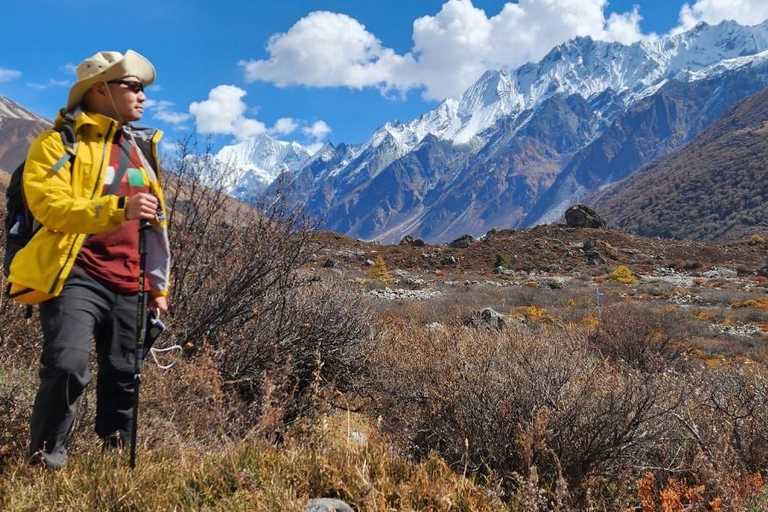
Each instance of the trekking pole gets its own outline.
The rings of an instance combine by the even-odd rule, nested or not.
[[[139,237],[139,292],[136,323],[136,347],[134,369],[133,412],[133,419],[131,432],[130,453],[130,467],[134,469],[136,460],[137,431],[139,402],[139,392],[141,381],[141,374],[146,333],[146,320],[147,296],[145,290],[146,256],[146,233],[150,226],[150,222],[145,219],[140,220]]]

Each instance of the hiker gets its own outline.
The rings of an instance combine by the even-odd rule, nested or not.
[[[139,299],[139,227],[141,218],[151,221],[146,236],[146,270],[145,291],[149,293],[148,308],[164,314],[168,308],[168,275],[170,260],[163,195],[158,177],[157,143],[162,135],[161,131],[131,124],[142,117],[146,97],[143,89],[155,80],[155,70],[150,61],[130,49],[124,54],[106,50],[86,59],[76,68],[77,80],[70,89],[66,106],[59,113],[52,129],[41,134],[32,145],[22,172],[24,199],[39,228],[29,242],[13,257],[10,268],[11,297],[26,304],[38,304],[43,335],[39,388],[34,405],[30,428],[29,461],[60,469],[66,462],[65,444],[75,418],[77,400],[92,377],[88,367],[92,342],[95,338],[98,372],[95,431],[107,448],[122,447],[130,438],[133,416],[133,397]],[[63,129],[66,124],[72,126],[76,141],[74,156]]]

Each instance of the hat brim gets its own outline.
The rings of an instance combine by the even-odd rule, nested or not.
[[[70,89],[66,109],[71,110],[82,102],[83,97],[90,87],[97,83],[106,82],[128,76],[135,76],[146,86],[154,82],[155,78],[155,69],[148,59],[133,50],[128,50],[122,58],[109,67],[99,73],[76,82]]]

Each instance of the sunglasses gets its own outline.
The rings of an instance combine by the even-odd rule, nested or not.
[[[109,84],[118,84],[125,85],[127,89],[131,90],[134,93],[138,93],[144,91],[144,85],[141,81],[136,81],[117,79],[118,80],[113,80],[106,82]]]

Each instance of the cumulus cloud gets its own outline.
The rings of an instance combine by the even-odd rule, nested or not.
[[[176,104],[166,100],[157,100],[147,99],[144,104],[146,108],[153,111],[153,118],[154,118],[172,125],[179,127],[191,119],[191,115],[187,113],[173,111],[172,107]]]
[[[273,35],[267,45],[269,59],[241,61],[247,81],[268,81],[280,86],[295,84],[320,87],[343,86],[355,88],[376,87],[386,92],[392,90],[405,91],[423,86],[426,98],[440,99],[460,94],[487,69],[502,67],[516,67],[526,62],[539,60],[554,46],[578,35],[589,36],[598,39],[631,43],[643,37],[640,28],[641,16],[637,8],[624,13],[613,13],[607,19],[604,12],[608,0],[521,0],[517,3],[507,3],[498,14],[489,17],[485,11],[474,6],[471,0],[447,0],[437,14],[417,18],[413,24],[413,49],[403,56],[386,47],[358,21],[344,14],[321,11],[311,13],[294,24],[287,32]]]
[[[21,72],[17,70],[0,68],[0,82],[5,82],[13,80],[18,78],[21,76]]]
[[[294,132],[299,126],[298,122],[292,118],[288,117],[284,117],[277,120],[273,126],[269,131],[274,134],[279,135],[287,135]]]
[[[197,128],[200,133],[223,134],[233,135],[240,140],[266,132],[266,126],[260,121],[245,116],[247,106],[241,99],[247,94],[245,90],[232,85],[220,85],[210,90],[208,100],[190,103],[189,111],[196,119]]]
[[[733,20],[744,25],[754,25],[760,23],[768,18],[768,2],[764,0],[697,0],[692,6],[686,3],[681,9],[679,21],[681,26],[675,32],[686,31],[702,21],[712,24],[716,24],[724,20]]]
[[[310,126],[303,128],[302,131],[305,135],[309,136],[319,141],[327,137],[332,131],[331,127],[325,122],[321,120],[315,122]]]

